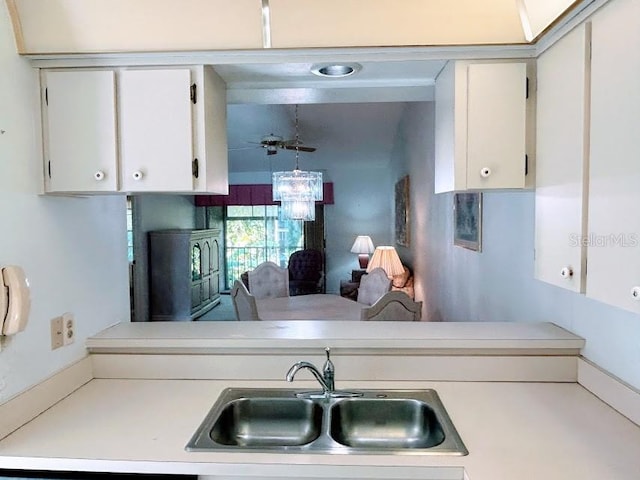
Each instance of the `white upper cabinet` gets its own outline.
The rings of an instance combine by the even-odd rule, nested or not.
[[[193,188],[192,164],[195,160],[193,153],[192,105],[190,90],[192,84],[190,71],[187,67],[177,69],[127,70],[121,71],[119,87],[121,142],[122,187],[125,191],[187,191]]]
[[[42,93],[43,113],[45,190],[49,192],[59,192],[116,191],[118,178],[117,157],[115,91],[115,71],[45,71],[41,78],[43,85]]]
[[[44,71],[43,76],[43,103],[45,158],[45,191],[70,193],[119,192],[228,193],[228,177],[226,127],[226,85],[211,67],[193,67],[85,70]]]
[[[583,24],[564,37],[538,58],[537,69],[537,126],[535,214],[535,278],[577,292],[584,293],[586,266],[587,209],[586,184],[588,171],[589,85],[590,74],[589,69],[590,27]]]
[[[529,85],[533,86],[533,80],[528,81],[528,71],[533,66],[526,62],[486,62],[450,61],[436,79],[435,192],[499,189],[519,189],[532,187],[533,140],[534,134],[533,109],[528,98]]]
[[[588,274],[586,296],[635,312],[640,312],[640,215],[637,210],[640,203],[640,98],[638,92],[638,78],[640,74],[640,31],[637,24],[640,17],[640,3],[636,0],[615,0],[596,13],[592,22],[591,108],[589,199]]]

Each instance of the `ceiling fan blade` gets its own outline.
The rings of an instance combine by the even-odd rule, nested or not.
[[[263,147],[259,144],[255,146],[237,147],[232,147],[228,148],[228,151],[236,151],[249,150],[253,150],[258,149]]]
[[[298,150],[302,152],[312,152],[316,151],[316,147],[310,147],[298,144],[287,144],[282,147],[288,150]]]

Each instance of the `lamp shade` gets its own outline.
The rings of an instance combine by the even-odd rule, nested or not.
[[[374,252],[374,246],[372,240],[369,236],[357,236],[350,251],[351,253],[364,254],[369,254]]]
[[[404,273],[404,267],[394,247],[392,246],[377,246],[367,268],[367,272],[369,272],[375,268],[380,267],[386,272],[388,277],[392,277]]]

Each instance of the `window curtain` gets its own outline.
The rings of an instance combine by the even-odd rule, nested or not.
[[[325,247],[324,224],[324,205],[320,204],[316,204],[315,209],[315,220],[304,222],[304,249],[314,249],[319,251],[322,253],[323,263],[323,280],[322,293],[326,292],[326,264]]]
[[[195,205],[204,207],[217,206],[226,206],[230,205],[235,206],[274,205],[278,203],[273,201],[272,196],[272,184],[253,184],[249,185],[229,185],[229,195],[199,195],[195,196]],[[323,184],[323,201],[316,202],[316,205],[325,205],[334,203],[333,185],[332,181]]]
[[[322,205],[316,204],[315,209],[315,221],[308,221],[304,222],[304,249],[315,249],[324,252],[325,245],[324,228],[324,206]]]

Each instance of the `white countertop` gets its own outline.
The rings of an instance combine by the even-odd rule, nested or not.
[[[300,478],[306,475],[352,478],[429,478],[433,467],[449,467],[436,478],[462,478],[463,468],[470,480],[527,479],[548,480],[636,480],[640,471],[640,429],[576,383],[420,382],[363,382],[339,385],[345,388],[435,388],[469,451],[469,456],[417,456],[227,453],[185,452],[184,447],[224,387],[258,386],[292,387],[284,382],[261,383],[196,380],[106,380],[94,379],[0,442],[0,468],[218,475],[274,476]],[[296,388],[307,388],[315,384],[296,380]]]
[[[251,322],[142,322],[117,324],[88,339],[87,346],[91,352],[101,352],[216,353],[232,351],[266,352],[271,351],[305,351],[316,352],[329,344],[334,349],[346,348],[351,352],[366,350],[370,351],[399,349],[408,354],[414,352],[429,353],[435,351],[458,351],[467,353],[479,350],[483,352],[517,350],[522,353],[546,350],[550,354],[578,353],[585,343],[583,339],[551,323],[477,322],[381,322],[343,321],[339,322],[305,321],[255,321]]]

